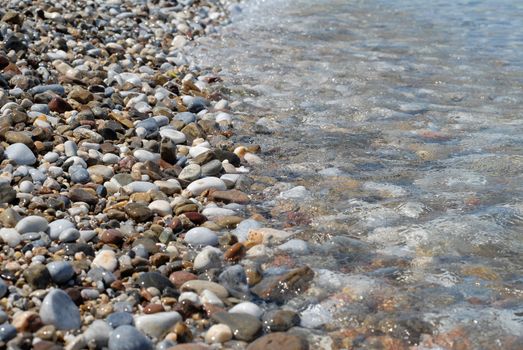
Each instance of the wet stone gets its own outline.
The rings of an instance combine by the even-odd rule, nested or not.
[[[255,317],[247,314],[230,314],[226,312],[217,312],[212,315],[211,318],[214,322],[219,323],[225,324],[231,329],[234,336],[237,340],[251,341],[256,338],[259,334],[261,330],[262,326],[261,322]]]
[[[127,312],[115,312],[108,315],[108,316],[106,320],[109,325],[114,329],[115,329],[123,325],[132,325],[134,324],[134,320],[133,315]]]
[[[151,341],[134,327],[129,325],[122,325],[116,329],[112,332],[109,338],[108,345],[109,350],[153,350],[153,345]]]
[[[10,184],[6,182],[0,182],[0,203],[12,203],[16,198],[16,192]],[[1,213],[2,217],[4,217],[4,220],[13,221],[6,215],[9,215]]]
[[[310,282],[314,276],[314,272],[307,266],[295,269],[294,269],[282,275],[266,277],[250,290],[255,294],[261,298],[268,301],[282,302],[296,295],[300,294],[307,289]]]
[[[14,143],[5,149],[4,153],[7,158],[13,161],[18,165],[31,165],[36,162],[36,158],[32,151],[25,144],[21,143]]]
[[[30,266],[25,270],[23,274],[26,281],[28,283],[34,288],[38,289],[42,289],[46,287],[51,281],[51,276],[46,266],[42,264],[35,264]]]
[[[46,296],[43,301],[40,310],[40,317],[45,324],[52,324],[58,329],[68,330],[80,328],[81,324],[80,313],[78,308],[71,299],[68,294],[61,290],[57,289],[52,289]]]
[[[284,332],[291,328],[300,324],[300,319],[299,314],[293,311],[287,310],[272,310],[265,313],[262,318],[263,326],[265,330],[273,332]]]
[[[153,214],[152,210],[147,207],[146,205],[139,203],[130,203],[125,207],[125,211],[130,218],[138,222],[142,222],[146,221],[151,218]]]
[[[136,281],[137,285],[141,288],[145,288],[154,287],[161,291],[168,287],[170,288],[174,288],[174,286],[168,278],[164,276],[157,272],[145,272],[140,275]]]
[[[69,262],[63,261],[54,261],[47,264],[47,269],[52,279],[55,283],[60,284],[64,283],[71,279],[75,274],[74,270],[72,266]]]
[[[247,347],[247,350],[258,350],[273,349],[304,350],[308,350],[309,348],[307,341],[297,336],[285,333],[278,332],[274,333],[268,334],[258,339],[252,343]]]

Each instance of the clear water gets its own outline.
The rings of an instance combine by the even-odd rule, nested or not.
[[[523,2],[507,0],[397,0],[324,0],[269,1],[247,2],[220,36],[206,39],[198,52],[202,65],[220,65],[228,92],[242,102],[237,126],[240,130],[256,120],[258,133],[243,129],[244,142],[261,143],[268,164],[255,175],[269,175],[279,180],[264,190],[266,201],[261,204],[275,227],[289,226],[310,244],[310,254],[289,256],[294,264],[308,264],[317,271],[313,288],[289,305],[301,311],[303,318],[318,320],[307,325],[332,340],[325,347],[375,348],[389,338],[389,348],[415,347],[421,349],[522,349],[523,345]],[[289,200],[278,195],[295,186],[304,186],[309,192]]]

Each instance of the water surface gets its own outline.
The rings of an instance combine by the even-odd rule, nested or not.
[[[279,183],[268,185],[262,206],[274,227],[291,227],[310,244],[310,254],[290,254],[296,264],[309,264],[317,272],[313,288],[288,306],[317,321],[306,325],[333,339],[325,347],[377,348],[384,339],[392,339],[390,348],[420,344],[419,349],[518,349],[523,343],[523,202],[523,3],[506,0],[465,1],[309,0],[286,1],[270,0],[247,3],[221,35],[207,39],[198,52],[202,65],[219,65],[230,93],[243,104],[237,109],[248,119],[257,120],[257,133],[245,133],[244,142],[261,143],[268,165],[255,174],[275,177]],[[305,186],[290,192],[294,186]]]

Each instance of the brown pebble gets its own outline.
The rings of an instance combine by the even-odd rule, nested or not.
[[[165,311],[164,307],[160,304],[149,304],[144,307],[143,312],[146,314],[152,314]]]
[[[180,343],[187,343],[192,341],[193,339],[193,335],[189,328],[186,324],[182,322],[178,322],[174,327],[174,333],[175,333],[177,337],[177,341]]]
[[[191,221],[195,224],[197,225],[201,225],[202,224],[208,220],[207,217],[200,213],[196,212],[186,212],[182,215],[184,215]]]
[[[247,347],[247,350],[261,350],[274,349],[297,350],[308,350],[309,348],[307,341],[297,336],[281,332],[277,332],[268,334],[258,339],[252,343]]]
[[[224,259],[228,261],[234,262],[238,262],[240,260],[245,256],[246,250],[245,246],[241,243],[237,242],[225,251],[224,255]]]
[[[198,279],[198,276],[192,273],[185,271],[175,271],[169,276],[169,280],[174,284],[176,288],[180,288],[185,282]]]

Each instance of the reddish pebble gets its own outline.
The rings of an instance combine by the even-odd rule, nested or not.
[[[169,276],[169,280],[174,284],[176,288],[180,288],[185,282],[198,279],[196,275],[186,271],[175,271]]]

